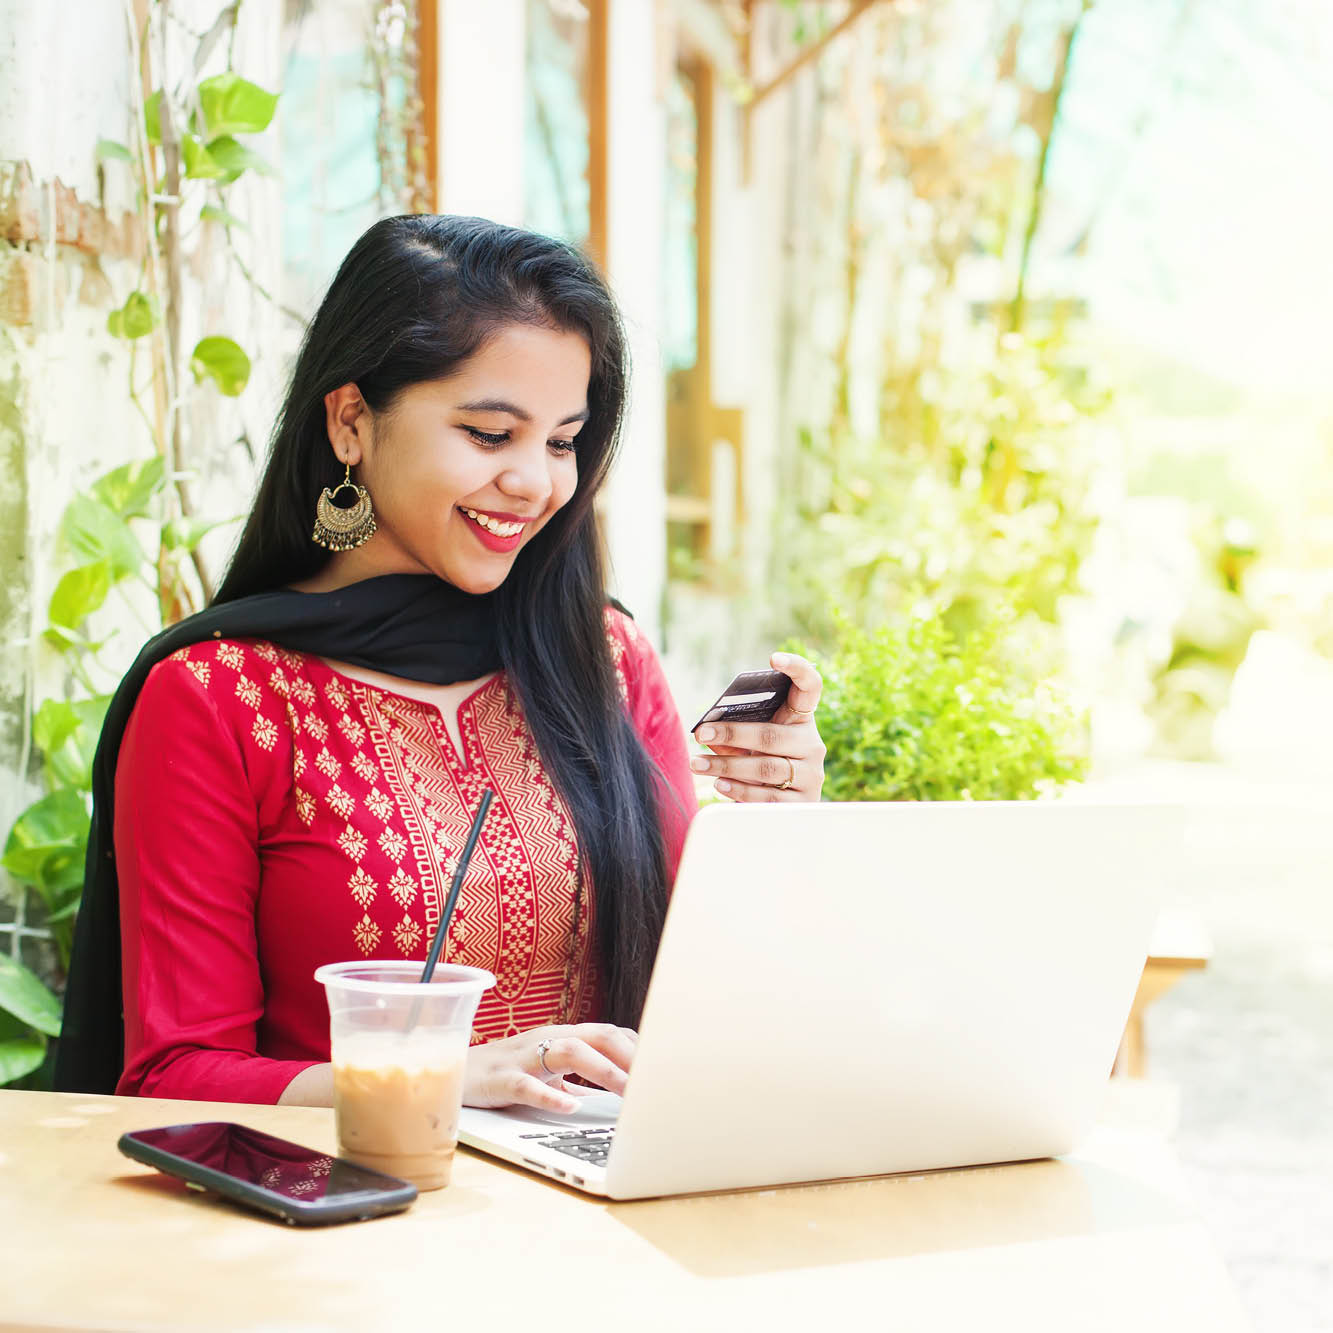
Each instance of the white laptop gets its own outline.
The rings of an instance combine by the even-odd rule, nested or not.
[[[705,807],[690,827],[654,969],[626,1094],[590,1092],[573,1115],[464,1107],[461,1142],[593,1194],[624,1199],[827,1180],[1046,1157],[1070,1151],[1097,1114],[1136,988],[1159,903],[1177,868],[1182,814],[1175,808],[1054,802],[737,804]]]

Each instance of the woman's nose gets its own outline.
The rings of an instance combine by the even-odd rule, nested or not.
[[[539,447],[528,447],[510,454],[505,460],[508,465],[498,481],[500,489],[534,508],[543,507],[552,493],[554,483],[551,461],[543,441]]]

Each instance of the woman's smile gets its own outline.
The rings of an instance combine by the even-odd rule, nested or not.
[[[468,527],[487,549],[497,552],[511,552],[519,545],[528,526],[527,522],[504,522],[484,513],[464,506],[459,506],[459,511],[463,514]]]

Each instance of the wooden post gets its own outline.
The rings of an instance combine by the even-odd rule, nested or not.
[[[431,211],[437,213],[441,211],[438,152],[439,78],[439,23],[438,0],[418,0],[417,58],[418,62],[417,80],[422,104],[421,118],[428,200]]]
[[[605,272],[609,267],[609,213],[608,200],[609,40],[610,0],[587,0],[589,14],[588,35],[588,88],[587,103],[589,134],[588,168],[589,206],[588,252]]]

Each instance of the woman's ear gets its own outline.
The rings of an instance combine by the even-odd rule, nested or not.
[[[340,463],[356,466],[362,461],[365,444],[368,438],[370,414],[356,384],[349,382],[325,395],[326,424],[329,441]]]

